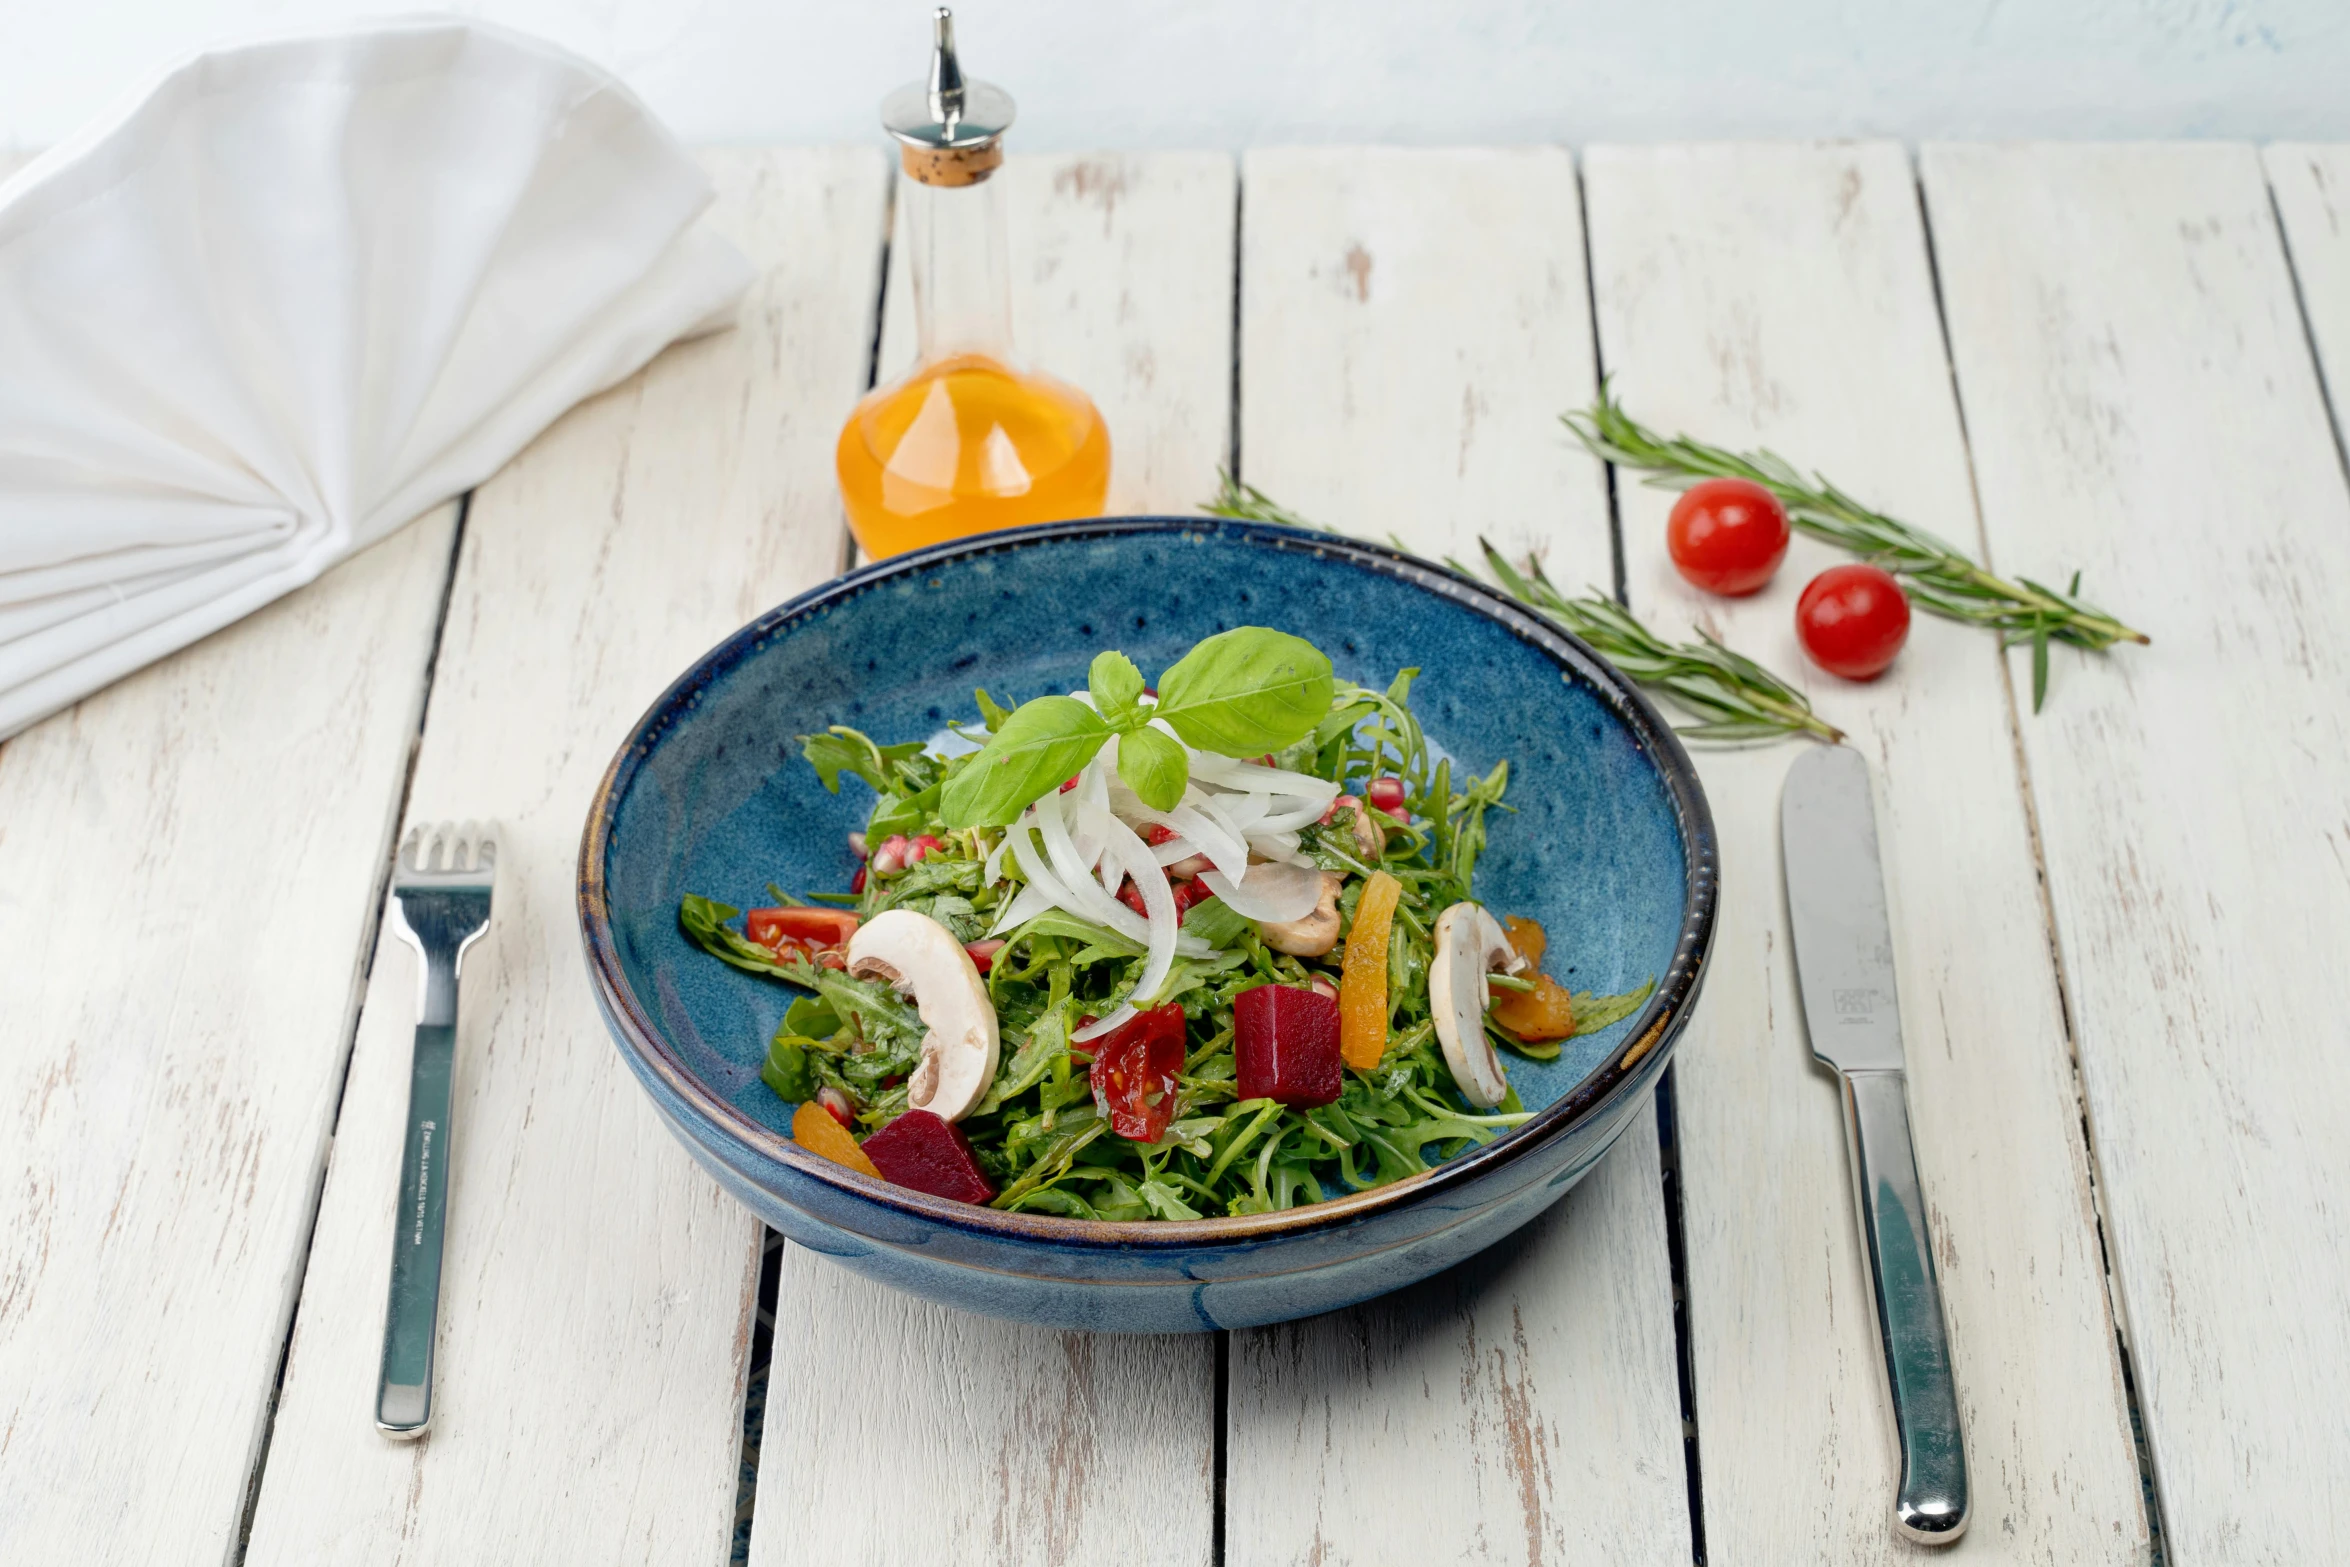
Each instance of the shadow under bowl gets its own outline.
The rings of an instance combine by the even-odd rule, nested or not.
[[[1261,1324],[1323,1312],[1416,1282],[1494,1242],[1559,1200],[1645,1107],[1698,995],[1716,912],[1718,855],[1705,798],[1679,742],[1627,680],[1557,626],[1481,585],[1398,552],[1329,535],[1204,518],[1121,518],[1048,525],[964,539],[853,571],[767,613],[711,650],[654,703],[620,748],[590,807],[579,867],[579,911],[592,986],[622,1055],[675,1135],[727,1190],[791,1239],[880,1281],[962,1308],[1043,1324],[1126,1331],[1200,1330]],[[791,1110],[758,1076],[768,1042],[795,991],[708,958],[678,928],[681,895],[757,904],[769,881],[793,890],[845,889],[856,865],[846,844],[873,802],[855,779],[830,795],[798,753],[794,736],[846,723],[886,741],[930,737],[975,714],[974,685],[1005,702],[1081,687],[1095,652],[1117,646],[1155,672],[1203,637],[1242,623],[1274,626],[1315,641],[1343,678],[1379,688],[1416,666],[1411,703],[1433,745],[1478,773],[1509,760],[1508,812],[1495,812],[1476,878],[1481,902],[1540,920],[1551,938],[1544,968],[1572,990],[1615,994],[1657,981],[1639,1014],[1567,1043],[1555,1061],[1506,1063],[1533,1121],[1408,1180],[1273,1214],[1115,1224],[974,1207],[872,1180],[799,1148],[787,1135]]]

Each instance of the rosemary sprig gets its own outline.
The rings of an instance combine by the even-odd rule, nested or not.
[[[1677,731],[1692,740],[1734,744],[1804,733],[1832,743],[1843,739],[1842,732],[1815,715],[1806,696],[1766,669],[1701,630],[1697,642],[1673,643],[1658,636],[1621,605],[1596,593],[1573,599],[1560,592],[1534,560],[1521,573],[1488,541],[1479,539],[1492,578],[1517,599],[1564,626],[1636,682],[1660,694],[1700,721]],[[1325,532],[1333,531],[1283,507],[1261,491],[1223,473],[1219,493],[1200,509],[1207,514]],[[1450,558],[1444,564],[1462,576],[1475,579],[1476,571]]]
[[[1789,462],[1768,450],[1738,454],[1681,436],[1664,439],[1632,419],[1603,384],[1594,406],[1561,416],[1563,421],[1595,457],[1644,474],[1652,486],[1680,490],[1709,477],[1737,477],[1761,484],[1781,499],[1792,527],[1857,554],[1901,577],[1912,601],[1938,615],[1996,630],[2006,647],[2029,643],[2033,650],[2033,711],[2039,712],[2045,696],[2051,640],[2097,652],[2123,641],[2145,644],[2149,637],[2079,598],[2079,572],[2063,592],[2029,578],[2002,579],[1954,546],[1927,531],[1871,510],[1816,473],[1809,481]]]

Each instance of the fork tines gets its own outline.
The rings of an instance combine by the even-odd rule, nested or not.
[[[411,828],[402,845],[398,859],[399,879],[420,878],[485,879],[494,873],[497,849],[496,824],[469,820],[462,823],[419,824]]]

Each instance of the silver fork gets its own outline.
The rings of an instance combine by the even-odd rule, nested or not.
[[[443,823],[412,828],[401,848],[391,885],[390,926],[422,959],[419,1010],[414,1039],[408,1117],[391,1268],[376,1419],[379,1430],[398,1439],[420,1438],[429,1426],[449,1166],[449,1129],[458,984],[463,955],[488,929],[498,844],[494,823]]]

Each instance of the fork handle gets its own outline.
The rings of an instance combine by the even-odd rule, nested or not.
[[[452,1023],[420,1023],[415,1030],[405,1148],[397,1209],[376,1418],[378,1429],[399,1439],[422,1437],[429,1424],[450,1154],[449,1137],[455,1034]]]

